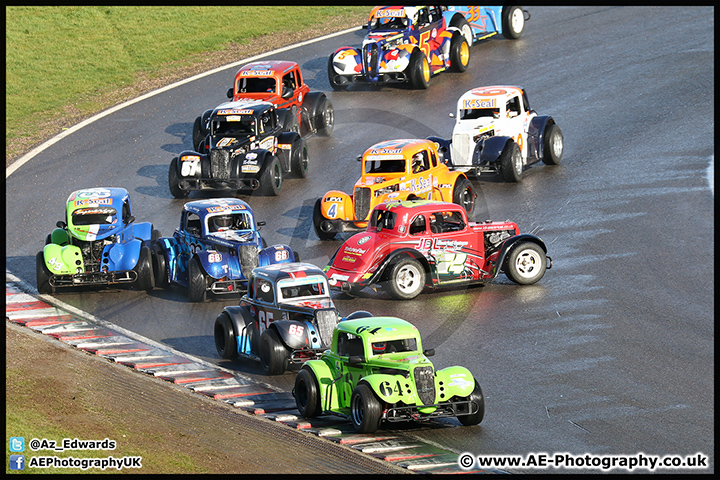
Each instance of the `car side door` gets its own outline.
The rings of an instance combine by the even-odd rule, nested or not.
[[[428,215],[431,234],[428,252],[428,257],[434,259],[434,268],[437,275],[438,284],[460,280],[477,280],[480,274],[479,267],[483,265],[483,251],[475,248],[476,235],[469,228],[462,214],[458,211],[437,211]]]
[[[199,215],[193,212],[185,211],[182,214],[180,227],[175,233],[176,244],[173,252],[171,253],[168,266],[171,271],[171,280],[182,285],[187,285],[188,277],[188,269],[189,261],[196,252],[204,249],[201,239],[202,234],[201,219]]]

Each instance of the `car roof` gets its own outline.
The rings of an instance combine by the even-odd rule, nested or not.
[[[212,116],[243,115],[254,115],[273,107],[273,104],[269,102],[256,100],[246,100],[242,100],[225,102],[217,106],[213,111]]]
[[[192,201],[187,203],[183,206],[184,210],[198,214],[202,218],[208,215],[220,212],[233,213],[245,211],[252,214],[252,210],[248,204],[242,200],[234,198],[219,198],[217,199],[208,199]]]
[[[404,211],[408,211],[411,218],[419,213],[445,211],[463,211],[462,207],[454,203],[429,200],[392,200],[378,205],[374,208],[383,208],[387,210],[395,212],[400,217]]]
[[[511,97],[518,95],[522,95],[523,88],[518,86],[502,85],[477,87],[470,90],[463,94],[458,101],[458,109],[496,108],[504,105],[505,101]]]
[[[125,188],[111,187],[96,187],[91,188],[76,190],[69,195],[66,201],[66,208],[71,212],[79,208],[95,205],[102,205],[111,206],[117,210],[121,208],[123,203],[129,196],[128,192]]]
[[[387,159],[410,159],[416,152],[429,148],[436,150],[438,145],[429,140],[421,139],[398,139],[394,140],[389,140],[378,143],[372,146],[365,151],[363,155],[364,159],[380,159],[387,156]]]
[[[416,327],[410,323],[397,317],[366,317],[362,318],[342,321],[337,324],[336,329],[341,332],[349,333],[361,337],[363,341],[380,342],[420,336]]]
[[[417,10],[423,7],[409,6],[376,6],[371,11],[369,15],[369,21],[373,18],[402,17],[407,17],[412,19]]]
[[[295,279],[300,279],[309,276],[321,275],[326,278],[324,271],[318,267],[312,264],[296,262],[296,263],[277,264],[265,266],[257,267],[252,272],[253,276],[259,276],[274,282],[280,280],[288,278]]]
[[[283,60],[266,60],[264,61],[250,62],[239,69],[236,75],[244,77],[266,77],[270,76],[281,75],[295,68],[299,68],[298,64],[295,62]]]

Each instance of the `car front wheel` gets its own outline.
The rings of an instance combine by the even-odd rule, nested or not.
[[[456,181],[453,191],[453,203],[462,206],[466,213],[468,219],[471,219],[475,206],[475,194],[471,182],[466,178],[459,176]]]
[[[47,267],[44,258],[44,254],[41,250],[36,256],[36,269],[37,289],[39,294],[45,294],[52,293],[54,289],[50,285],[49,280],[52,274]]]
[[[468,415],[461,415],[457,417],[461,424],[465,426],[477,425],[483,420],[485,411],[484,395],[479,384],[475,379],[475,385],[473,390],[469,396],[465,399],[477,407],[477,411],[475,413]],[[470,411],[472,411],[473,407],[471,404]]]
[[[546,125],[543,141],[543,156],[542,161],[548,165],[558,165],[562,158],[564,147],[564,141],[562,133],[559,127],[555,124]]]
[[[546,257],[545,253],[541,247],[535,243],[531,242],[522,242],[513,248],[506,261],[504,271],[507,277],[515,283],[526,285],[535,283],[543,277],[546,269]]]
[[[317,379],[313,371],[307,367],[303,367],[298,374],[295,381],[294,394],[297,407],[301,415],[306,418],[311,418],[316,416],[321,413],[319,390]]]
[[[523,168],[522,156],[518,145],[513,141],[508,141],[503,150],[499,159],[502,177],[507,182],[520,182],[522,178]]]
[[[275,330],[269,328],[264,330],[260,337],[260,347],[259,354],[263,370],[268,375],[277,375],[281,374],[285,371],[289,356],[286,348],[282,343]]]
[[[232,360],[236,359],[238,355],[237,344],[237,338],[235,332],[234,325],[229,316],[225,311],[221,315],[216,318],[214,329],[214,337],[216,349],[220,357],[224,359]]]
[[[207,294],[207,281],[202,267],[197,257],[193,257],[189,262],[188,271],[188,297],[191,302],[204,302]]]
[[[136,287],[141,290],[151,291],[155,285],[155,279],[152,266],[152,254],[150,248],[146,246],[142,246],[140,250],[138,261],[133,269],[137,273],[137,278],[135,282]]]
[[[372,390],[367,384],[361,383],[353,390],[351,398],[351,417],[354,428],[360,433],[372,433],[378,430],[381,421],[382,411],[382,406]]]
[[[264,171],[260,179],[260,191],[263,195],[270,196],[277,196],[280,191],[282,183],[282,173],[279,161],[276,156],[269,157],[269,162]]]

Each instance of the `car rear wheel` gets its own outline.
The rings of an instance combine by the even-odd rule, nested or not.
[[[520,284],[534,284],[542,278],[546,270],[546,254],[540,246],[532,242],[522,242],[513,248],[508,257],[505,264],[504,271],[507,277],[514,282]]]
[[[564,147],[564,141],[562,133],[559,127],[555,124],[548,124],[545,129],[543,141],[543,156],[542,161],[548,165],[558,165],[562,158]]]
[[[382,405],[370,387],[366,383],[361,383],[353,390],[351,398],[351,420],[356,431],[360,433],[372,433],[378,430],[381,421],[382,413]]]
[[[53,293],[54,289],[50,284],[49,281],[52,274],[47,267],[44,258],[44,254],[41,250],[36,256],[36,273],[37,287],[38,293],[42,294],[46,294]]]
[[[281,341],[276,331],[271,328],[264,330],[260,337],[260,344],[259,355],[264,372],[268,375],[277,375],[281,374],[285,371],[289,356],[287,350]]]
[[[466,19],[463,15],[458,13],[453,17],[451,21],[450,26],[455,27],[460,31],[467,41],[468,45],[473,45],[473,35],[472,30],[469,24]]]
[[[411,55],[408,68],[409,68],[409,78],[412,87],[416,89],[426,89],[429,87],[431,74],[429,64],[426,56],[419,48],[415,48]]]
[[[282,183],[282,172],[278,158],[274,156],[270,156],[268,165],[261,176],[260,183],[260,193],[267,196],[277,196],[280,191]]]
[[[315,122],[318,135],[328,137],[332,135],[334,128],[334,108],[331,100],[326,97],[324,97],[321,102]]]
[[[233,360],[238,357],[237,342],[237,338],[233,322],[231,320],[227,312],[223,312],[216,319],[214,327],[214,337],[216,349],[220,357],[224,359]]]
[[[308,173],[308,166],[309,164],[307,147],[305,141],[299,137],[293,142],[291,154],[291,167],[293,175],[298,178],[306,178]]]
[[[323,223],[325,219],[321,212],[321,199],[317,199],[317,200],[314,206],[313,215],[313,224],[315,232],[319,239],[325,241],[334,239],[337,233],[333,231],[325,231],[323,228]]]
[[[415,258],[406,258],[399,261],[392,267],[389,280],[387,283],[389,294],[396,299],[407,300],[413,299],[421,293],[425,285],[425,271],[422,265]]]
[[[189,262],[188,271],[188,297],[191,302],[204,302],[207,295],[207,281],[202,267],[197,257],[193,257]]]
[[[155,285],[159,288],[166,288],[169,283],[167,264],[163,248],[158,243],[154,243],[152,247],[153,270],[155,277]]]
[[[319,389],[317,379],[311,368],[303,367],[298,374],[295,380],[295,384],[293,392],[296,401],[296,405],[301,415],[306,418],[311,418],[315,417],[321,413]]]
[[[137,273],[137,278],[135,282],[136,287],[141,290],[151,291],[155,285],[155,279],[152,266],[152,254],[150,248],[146,246],[142,246],[140,250],[138,261],[133,269]]]
[[[192,137],[193,143],[193,147],[196,152],[199,151],[200,142],[206,138],[207,132],[203,130],[201,123],[201,118],[199,115],[195,120],[193,126],[193,132]]]
[[[522,178],[523,168],[522,156],[518,144],[511,140],[507,142],[499,158],[502,177],[507,182],[520,182]]]
[[[457,204],[463,207],[469,220],[471,218],[474,211],[475,203],[475,193],[471,183],[468,179],[461,176],[458,176],[453,189],[453,203]]]
[[[465,72],[468,68],[470,57],[470,53],[469,44],[461,32],[455,32],[452,38],[450,50],[450,66],[453,71],[460,72]]]
[[[478,382],[475,379],[475,385],[473,390],[469,396],[465,399],[477,407],[477,412],[469,415],[461,415],[457,417],[461,424],[465,426],[477,425],[483,420],[485,411],[484,395]],[[472,412],[472,405],[470,410]]]
[[[517,5],[508,5],[503,8],[502,16],[503,32],[503,36],[509,39],[518,39],[522,34],[524,29],[525,19],[523,9]]]
[[[169,171],[168,179],[169,183],[169,188],[172,195],[176,198],[185,198],[189,195],[189,191],[182,189],[179,185],[179,179],[177,169],[176,170],[177,159],[174,159],[170,166]]]

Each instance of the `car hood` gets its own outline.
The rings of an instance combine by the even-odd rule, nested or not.
[[[374,262],[376,256],[381,249],[390,242],[388,236],[382,233],[368,232],[362,232],[354,235],[344,242],[340,247],[336,253],[331,266],[340,270],[362,272],[367,270]]]
[[[461,133],[480,134],[495,128],[495,119],[492,117],[482,117],[477,119],[461,121],[456,124],[454,128],[454,134]]]
[[[315,298],[311,299],[285,300],[281,302],[284,305],[289,305],[299,307],[303,307],[315,310],[329,308],[335,308],[334,304],[332,300],[328,298]]]
[[[207,235],[207,238],[211,240],[220,240],[222,244],[235,243],[255,243],[254,236],[252,232],[242,231],[237,231],[229,230],[227,231],[214,232]]]
[[[424,354],[415,351],[413,352],[399,352],[376,355],[372,357],[372,364],[382,368],[392,368],[409,371],[418,366],[428,366],[433,367],[432,364]]]

